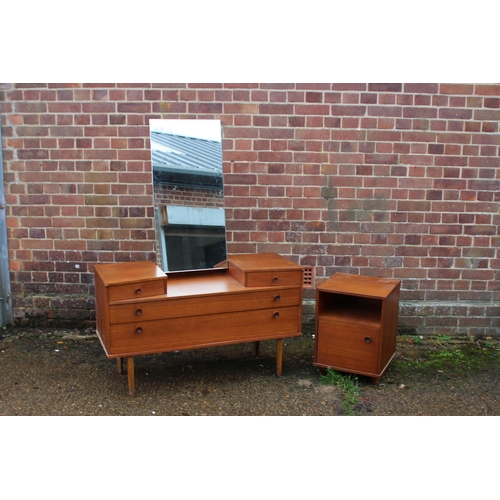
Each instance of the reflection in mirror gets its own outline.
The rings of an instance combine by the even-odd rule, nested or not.
[[[157,263],[166,272],[203,269],[209,269],[223,266],[227,256],[226,249],[222,164],[221,128],[219,120],[184,120],[150,120],[150,130],[157,243]]]

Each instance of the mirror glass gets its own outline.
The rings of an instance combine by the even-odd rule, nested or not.
[[[222,167],[221,125],[219,120],[150,120],[150,131],[157,244],[157,264],[166,272],[208,269],[224,267],[227,255],[226,246]]]

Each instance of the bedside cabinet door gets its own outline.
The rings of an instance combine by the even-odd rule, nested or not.
[[[377,373],[378,367],[378,356],[380,336],[380,330],[352,324],[340,323],[331,319],[320,317],[317,339],[316,363],[329,366],[335,369],[371,373]]]

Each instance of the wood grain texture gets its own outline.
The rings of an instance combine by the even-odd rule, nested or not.
[[[395,355],[399,301],[400,281],[337,273],[317,288],[316,300],[316,329],[313,365],[372,377],[373,381],[378,381]]]
[[[249,254],[230,256],[228,263],[228,275],[243,285],[248,287],[261,286],[275,286],[290,285],[301,286],[303,281],[303,268],[292,262],[276,254],[270,253],[264,253],[260,254]]]
[[[201,316],[246,310],[265,309],[290,306],[300,306],[300,292],[295,288],[277,288],[272,290],[249,291],[245,290],[238,293],[187,296],[181,297],[171,297],[167,296],[156,300],[149,300],[145,299],[126,303],[110,304],[109,309],[109,324],[156,320],[190,316]]]
[[[96,310],[99,338],[107,356],[111,358],[127,358],[127,363],[130,393],[134,394],[133,356],[244,342],[254,342],[258,353],[258,341],[277,339],[276,363],[278,376],[281,374],[282,338],[302,335],[302,267],[276,254],[256,254],[228,259],[228,267],[208,271],[184,272],[166,275],[150,262],[96,265],[94,269],[96,292]]]
[[[399,280],[379,278],[370,276],[353,275],[342,273],[335,273],[327,280],[318,286],[317,290],[322,291],[340,293],[361,297],[369,297],[381,299],[385,299],[392,292],[394,288],[400,284]]]
[[[127,356],[213,346],[218,345],[274,339],[281,337],[291,337],[301,335],[301,325],[297,323],[296,307],[244,311],[200,316],[189,316],[177,318],[143,322],[124,323],[111,326],[111,340],[110,356]]]

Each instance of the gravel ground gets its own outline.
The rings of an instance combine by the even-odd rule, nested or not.
[[[333,416],[351,414],[365,416],[407,416],[500,415],[500,340],[466,341],[419,341],[414,338],[398,338],[397,355],[377,386],[365,377],[357,377],[359,395],[350,407],[345,404],[346,393],[340,387],[324,383],[321,370],[312,365],[314,339],[310,336],[285,340],[282,377],[275,376],[275,341],[262,342],[259,359],[255,357],[252,343],[135,357],[136,395],[132,399],[128,394],[127,376],[118,374],[115,359],[107,359],[94,331],[7,329],[0,338],[0,415],[7,416],[119,416]]]
[[[495,498],[497,463],[494,458],[499,443],[496,425],[478,425],[477,419],[439,419],[440,415],[500,416],[499,339],[448,341],[399,337],[396,357],[378,385],[363,377],[357,377],[356,400],[347,404],[350,391],[321,381],[322,373],[312,365],[314,339],[309,335],[285,341],[282,377],[275,376],[275,342],[262,342],[259,358],[255,358],[252,343],[148,356],[136,357],[136,396],[129,397],[126,375],[118,375],[115,361],[106,358],[94,331],[10,329],[0,336],[0,412],[2,427],[0,466],[6,498],[24,498],[46,494],[55,499],[119,496],[126,498],[154,498],[177,493],[180,498],[217,493],[218,498],[249,498],[280,495],[291,499],[338,494],[358,498],[428,498]],[[310,416],[303,418],[244,418],[260,416]],[[319,417],[347,415],[360,415],[354,418],[328,419]],[[200,416],[244,416],[243,418],[201,418]],[[371,426],[369,416],[385,416]],[[80,418],[43,418],[43,416],[84,416]],[[133,416],[171,416],[144,420]],[[115,416],[110,419],[94,419],[90,416]],[[424,420],[417,415],[437,416]]]

